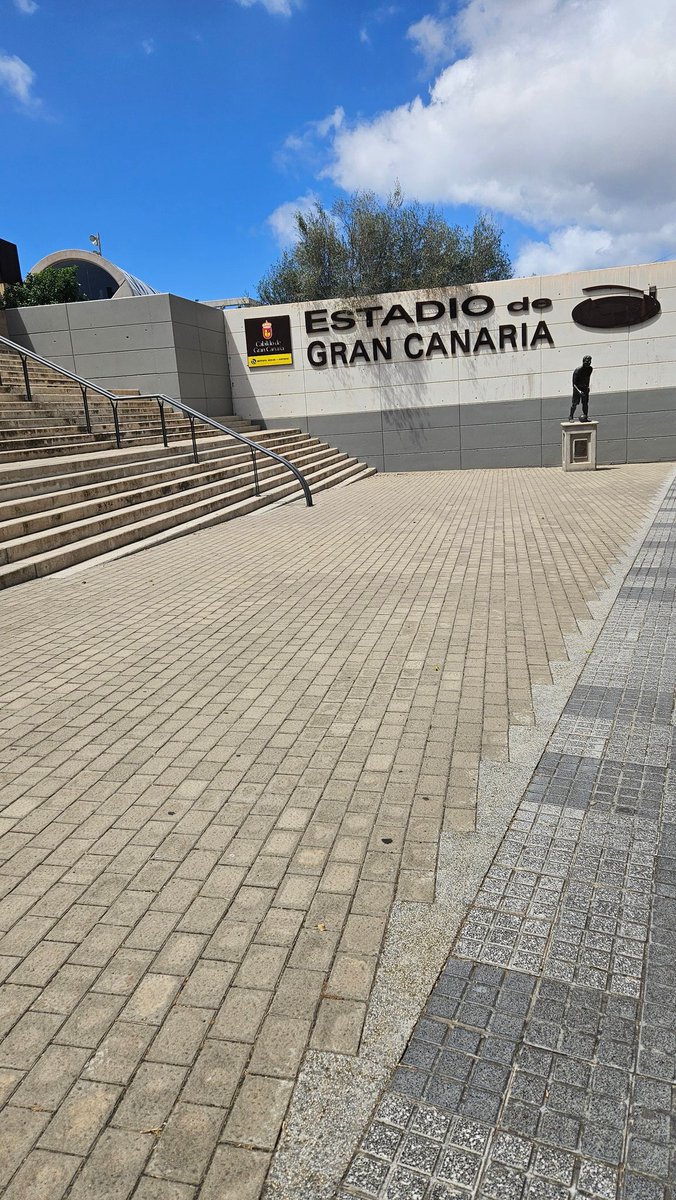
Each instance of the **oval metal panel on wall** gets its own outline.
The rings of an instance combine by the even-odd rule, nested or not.
[[[579,325],[590,328],[608,329],[626,327],[641,324],[658,315],[662,309],[655,295],[644,294],[614,295],[594,298],[588,297],[577,305],[572,312],[573,320]]]

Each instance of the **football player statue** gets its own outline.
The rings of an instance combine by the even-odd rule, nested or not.
[[[591,356],[587,355],[583,359],[582,365],[574,370],[572,378],[573,389],[569,421],[574,420],[576,408],[581,404],[582,412],[581,421],[585,422],[589,421],[588,411],[590,384],[590,378],[593,370]]]

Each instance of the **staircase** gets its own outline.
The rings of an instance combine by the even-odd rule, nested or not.
[[[0,348],[0,588],[46,575],[92,558],[130,553],[279,501],[303,495],[298,482],[285,465],[257,452],[258,495],[250,448],[221,430],[196,422],[199,462],[194,461],[190,419],[165,404],[166,448],[163,442],[158,403],[133,393],[117,393],[121,448],[117,447],[111,401],[88,391],[91,432],[87,429],[80,383],[58,374],[57,368],[28,361],[33,401],[26,401],[22,365],[17,355]],[[266,431],[236,417],[226,417],[228,427],[282,456],[302,473],[313,493],[367,477],[375,470],[296,428]]]

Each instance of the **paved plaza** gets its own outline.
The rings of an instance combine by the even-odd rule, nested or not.
[[[463,925],[455,948],[437,982],[347,1176],[344,1196],[443,1200],[480,1195],[498,1200],[567,1200],[573,1193],[605,1200],[664,1200],[676,1183],[676,1098],[672,1095],[676,1057],[676,749],[674,714],[676,683],[676,484],[654,522]]]
[[[130,557],[20,586],[0,597],[3,638],[2,807],[0,814],[0,1185],[10,1200],[127,1200],[321,1200],[332,1195],[435,1200],[479,1194],[495,1200],[565,1200],[572,1189],[611,1200],[621,1183],[628,1200],[663,1200],[668,1170],[668,1057],[673,1035],[673,791],[674,594],[672,466],[648,463],[570,475],[537,469],[384,475],[320,495],[315,509],[283,505]],[[519,753],[537,734],[542,704],[556,693],[546,740],[575,680],[574,648],[588,660],[536,772]],[[603,620],[597,601],[623,580],[640,540],[642,547],[594,649]],[[481,788],[487,778],[498,797],[493,808]]]

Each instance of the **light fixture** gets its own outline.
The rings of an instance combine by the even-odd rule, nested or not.
[[[90,243],[95,247],[95,252],[102,256],[100,233],[95,234],[90,234],[89,239]]]

